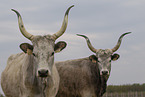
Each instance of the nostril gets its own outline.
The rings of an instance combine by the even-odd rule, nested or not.
[[[47,75],[48,74],[48,70],[46,70]]]
[[[38,74],[41,75],[41,73],[42,72],[38,71]]]
[[[103,76],[104,75],[107,75],[108,73],[108,71],[102,71]]]
[[[38,71],[38,75],[41,77],[47,77],[48,75],[48,70],[45,70],[43,69]]]

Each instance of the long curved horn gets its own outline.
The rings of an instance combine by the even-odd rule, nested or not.
[[[32,40],[34,36],[26,31],[23,23],[22,18],[19,12],[13,9],[10,9],[13,11],[17,14],[18,18],[18,20],[19,28],[21,32],[24,36],[30,40]]]
[[[77,35],[85,38],[88,46],[91,51],[95,53],[97,52],[97,49],[94,48],[91,43],[88,37],[84,35],[78,34]]]
[[[65,31],[67,27],[68,21],[68,15],[71,8],[75,6],[73,5],[69,7],[66,12],[64,18],[62,25],[60,30],[51,36],[55,39],[53,40],[55,40],[61,36]]]
[[[127,32],[123,34],[119,37],[117,44],[112,50],[112,52],[114,52],[118,50],[121,44],[122,40],[122,38],[126,35],[131,33],[132,32]]]

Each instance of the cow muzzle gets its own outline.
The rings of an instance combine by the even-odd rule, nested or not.
[[[38,76],[41,77],[48,77],[50,74],[49,70],[45,69],[42,69],[38,70]]]
[[[104,70],[100,72],[100,75],[109,75],[109,71],[108,70]]]

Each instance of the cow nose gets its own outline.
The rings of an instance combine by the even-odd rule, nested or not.
[[[104,75],[107,75],[108,73],[108,71],[102,71],[103,76]]]
[[[39,70],[38,73],[39,77],[48,77],[48,70],[42,69],[43,70]]]

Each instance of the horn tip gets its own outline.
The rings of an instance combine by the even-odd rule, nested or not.
[[[21,17],[20,13],[16,10],[14,9],[10,9],[13,11],[17,14],[18,18],[20,16]]]
[[[74,5],[70,6],[73,7],[74,7]]]
[[[77,36],[81,36],[81,34],[76,34]]]
[[[19,13],[14,9],[10,9],[16,13]]]
[[[14,11],[16,10],[12,8],[11,10]]]
[[[11,10],[15,12],[16,12],[18,11],[12,8]]]
[[[86,39],[88,39],[88,37],[84,35],[78,34],[75,35],[83,37]]]
[[[123,34],[123,36],[129,34],[133,32],[127,32]]]
[[[126,34],[129,34],[133,32],[131,32],[126,32]]]
[[[78,34],[75,35],[84,37],[84,35]]]

